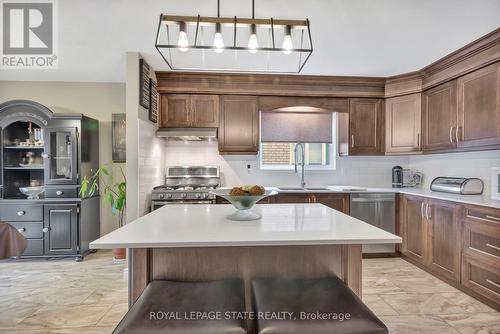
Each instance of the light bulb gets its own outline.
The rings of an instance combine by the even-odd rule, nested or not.
[[[183,22],[180,23],[178,42],[179,50],[182,52],[187,52],[189,43],[186,31],[186,24]]]
[[[223,38],[221,32],[220,23],[216,23],[216,32],[214,36],[213,44],[214,50],[217,53],[221,53],[223,52],[224,44]]]
[[[256,32],[256,28],[255,24],[252,24],[251,27],[251,35],[250,33],[248,44],[249,52],[253,54],[257,53],[258,50],[257,50],[259,46],[258,43]]]
[[[282,48],[285,49],[283,52],[286,56],[287,55],[291,54],[293,47],[293,45],[291,35],[291,28],[290,26],[286,26],[285,31],[285,36],[284,36]]]

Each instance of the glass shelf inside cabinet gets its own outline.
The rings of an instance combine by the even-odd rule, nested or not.
[[[42,156],[44,149],[43,131],[36,123],[21,121],[17,121],[5,127],[2,132],[2,145],[3,151],[2,162],[4,186],[3,187],[3,198],[27,198],[18,189],[22,187],[39,186],[44,186],[44,162]]]

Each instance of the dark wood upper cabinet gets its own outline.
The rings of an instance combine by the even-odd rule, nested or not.
[[[427,225],[423,214],[425,202],[425,198],[416,196],[402,195],[400,203],[400,231],[403,241],[401,247],[401,251],[403,254],[416,261],[423,264],[426,262],[427,244]]]
[[[427,152],[452,150],[456,148],[457,112],[457,82],[454,80],[423,92],[422,134],[423,134],[423,151]]]
[[[181,94],[162,94],[160,104],[160,127],[164,128],[173,127],[217,127],[219,123],[219,97],[216,95],[203,95]]]
[[[457,146],[463,148],[481,146],[496,145],[500,145],[500,62],[493,64],[463,76],[458,79],[458,113]]]
[[[258,98],[254,96],[246,96],[228,95],[220,97],[220,117],[218,137],[219,152],[223,154],[257,154],[259,147],[259,115]]]
[[[459,217],[460,211],[460,207],[457,203],[432,200],[427,200],[427,204],[428,208],[426,212],[429,227],[428,240],[428,257],[427,264],[429,268],[441,276],[457,282],[460,280],[460,264],[461,240],[460,233],[461,231]]]
[[[190,107],[190,95],[182,94],[161,94],[160,105],[160,127],[164,128],[171,127],[189,127],[190,123],[190,117],[189,113]]]
[[[395,97],[386,99],[385,106],[385,154],[397,154],[412,153],[421,151],[421,93],[413,94]]]
[[[349,154],[354,155],[376,155],[383,154],[384,130],[384,123],[383,100],[377,99],[354,98],[349,100],[349,142],[350,140]]]
[[[219,97],[216,95],[191,95],[191,126],[196,127],[219,127]]]

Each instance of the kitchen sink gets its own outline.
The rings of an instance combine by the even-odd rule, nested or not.
[[[300,191],[325,191],[329,190],[328,188],[324,187],[315,187],[317,188],[311,187],[302,188],[298,187],[280,187],[277,189],[285,191],[291,191],[295,190]]]

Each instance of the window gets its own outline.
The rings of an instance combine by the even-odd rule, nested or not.
[[[295,148],[296,142],[271,142],[267,141],[260,143],[260,165],[261,169],[290,170],[294,170],[295,158]],[[313,170],[335,169],[336,143],[337,143],[335,131],[336,127],[336,117],[334,116],[332,120],[332,143],[304,143],[304,156],[306,169]],[[302,155],[299,147],[298,154],[298,162],[300,165]]]

